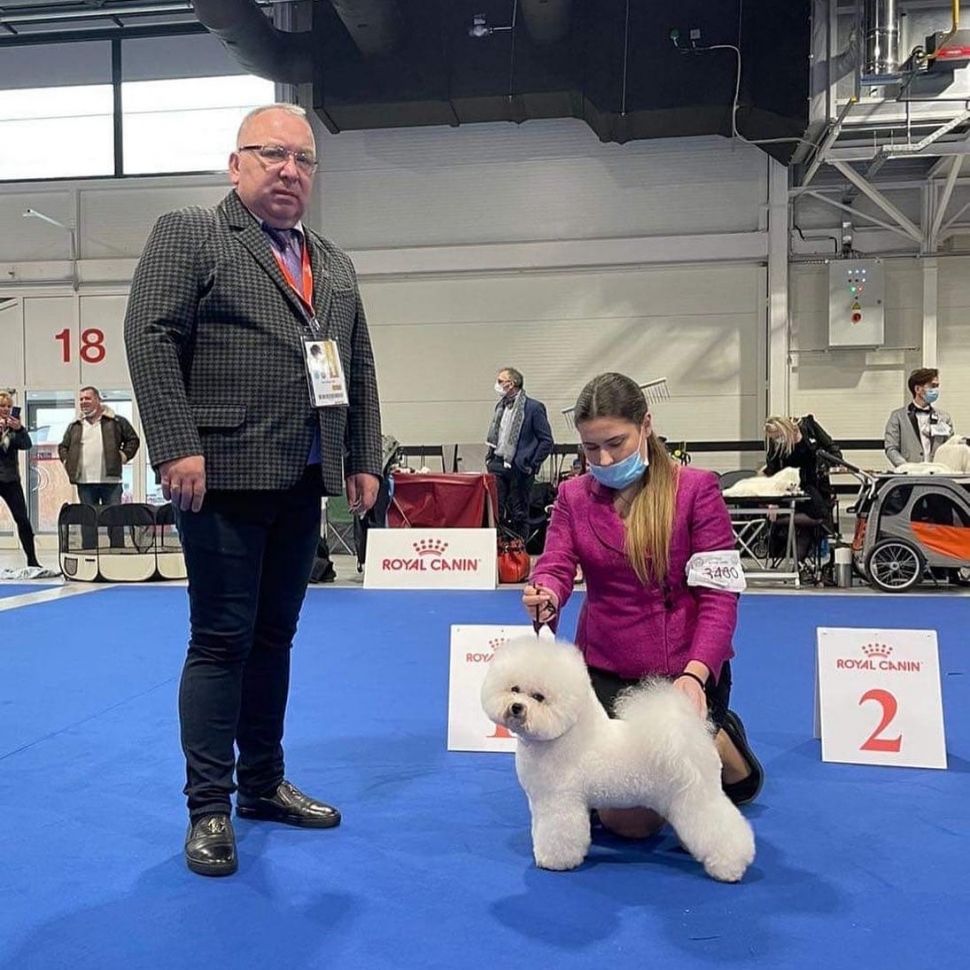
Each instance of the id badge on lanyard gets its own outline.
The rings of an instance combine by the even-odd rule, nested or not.
[[[311,336],[305,337],[303,343],[308,388],[311,404],[315,407],[327,407],[349,405],[349,399],[344,371],[336,342],[323,336],[323,332],[312,306],[313,281],[307,243],[302,248],[302,287],[298,287],[280,256],[274,251],[274,255],[284,276],[299,298]]]

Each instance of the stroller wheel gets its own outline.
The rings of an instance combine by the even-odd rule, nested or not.
[[[916,547],[905,541],[888,538],[877,543],[870,552],[866,565],[866,572],[873,587],[888,592],[902,592],[911,589],[921,580],[925,565],[922,555]]]

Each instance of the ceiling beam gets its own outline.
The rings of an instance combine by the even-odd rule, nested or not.
[[[849,165],[839,161],[830,160],[830,164],[874,203],[888,215],[909,235],[917,242],[923,243],[923,233],[905,214],[859,173]]]

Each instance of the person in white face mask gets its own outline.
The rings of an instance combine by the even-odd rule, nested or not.
[[[894,467],[904,463],[933,462],[938,446],[954,434],[953,421],[947,412],[934,407],[940,393],[939,371],[935,368],[918,368],[911,373],[908,379],[908,388],[913,400],[907,405],[893,411],[890,415],[885,429],[884,446],[887,457]]]
[[[523,374],[513,368],[502,368],[497,374],[494,390],[500,399],[494,410],[486,440],[490,447],[486,460],[487,470],[495,476],[497,481],[500,520],[526,541],[530,495],[536,472],[551,452],[554,442],[545,407],[542,403],[525,395]]]

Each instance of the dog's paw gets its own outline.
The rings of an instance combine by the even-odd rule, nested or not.
[[[715,856],[704,861],[704,868],[708,875],[718,881],[730,883],[740,882],[746,870],[753,860],[753,855],[746,855],[739,857]]]
[[[545,853],[541,854],[537,853],[534,858],[538,868],[554,871],[566,871],[574,869],[581,865],[585,858],[585,853]]]

